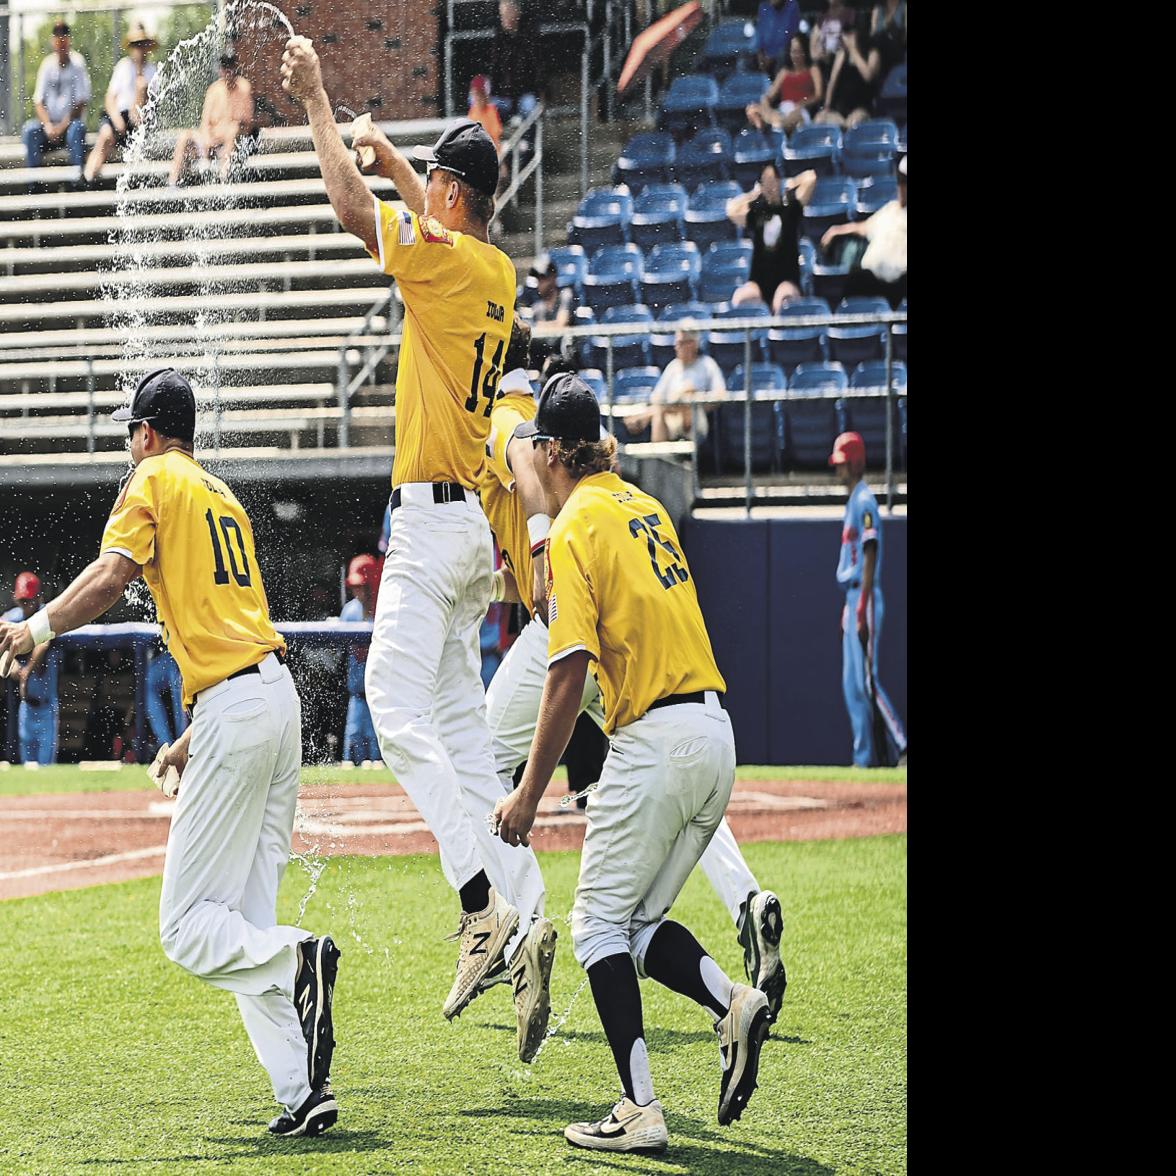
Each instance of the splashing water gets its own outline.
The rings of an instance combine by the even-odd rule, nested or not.
[[[300,900],[298,912],[294,925],[300,927],[308,905],[311,899],[317,891],[319,880],[328,865],[328,859],[318,855],[317,844],[303,854],[291,849],[290,854],[290,860],[298,863],[310,879],[308,888]]]
[[[567,1020],[578,998],[589,982],[589,977],[585,975],[571,997],[567,1006],[555,1023],[549,1027],[543,1039],[540,1043],[531,1062],[532,1066],[537,1062],[548,1042],[558,1035],[559,1031]],[[569,915],[565,921],[570,921],[570,913]]]

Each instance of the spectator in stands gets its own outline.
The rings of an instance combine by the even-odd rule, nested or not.
[[[570,286],[560,289],[557,283],[558,268],[548,253],[536,258],[528,274],[536,279],[536,288],[525,290],[520,308],[525,318],[529,313],[531,326],[547,323],[563,328],[571,325],[575,304],[574,291]],[[532,338],[532,361],[538,366],[548,357],[561,351],[563,342],[559,336]]]
[[[21,762],[47,765],[56,762],[58,715],[58,679],[61,651],[46,643],[36,647],[26,663],[17,673],[20,702],[18,712],[18,734]],[[22,571],[16,578],[13,596],[13,606],[0,619],[12,623],[27,621],[41,606],[41,581],[33,571]]]
[[[837,53],[841,46],[843,32],[854,29],[857,14],[854,9],[838,0],[827,0],[827,9],[813,25],[810,38],[810,48],[813,61],[817,64],[824,78],[828,79]]]
[[[762,70],[772,74],[786,63],[787,48],[791,39],[799,29],[800,13],[798,0],[762,0],[757,13],[755,46],[757,66]]]
[[[368,642],[350,647],[347,664],[347,688],[349,697],[341,758],[357,765],[365,761],[381,763],[381,754],[366,699],[365,678]],[[346,582],[352,597],[343,607],[339,619],[346,622],[373,621],[378,590],[379,561],[372,555],[364,553],[356,556],[350,561]]]
[[[746,229],[754,245],[749,280],[734,292],[731,301],[736,305],[762,301],[769,304],[774,314],[789,301],[800,296],[799,237],[804,207],[810,200],[817,181],[816,171],[808,170],[781,183],[779,163],[772,161],[764,165],[760,180],[751,191],[727,202],[727,215],[737,225]]]
[[[85,135],[84,112],[91,95],[91,84],[85,60],[80,53],[72,52],[70,46],[70,25],[64,20],[57,20],[52,29],[53,53],[43,60],[38,70],[33,97],[36,118],[26,122],[22,134],[28,168],[40,168],[45,147],[67,146],[71,164],[77,167],[80,178],[84,161]]]
[[[502,124],[497,107],[490,100],[491,83],[486,74],[478,74],[470,81],[468,118],[481,124],[493,141],[496,148],[501,152]]]
[[[168,184],[176,188],[186,168],[198,158],[204,160],[216,155],[220,161],[221,180],[227,177],[238,139],[251,136],[254,125],[254,104],[251,83],[239,73],[235,50],[227,47],[220,59],[220,78],[207,89],[199,127],[193,131],[182,130],[177,139]]]
[[[692,436],[693,413],[690,404],[695,394],[726,395],[727,390],[721,369],[713,358],[699,353],[699,332],[689,322],[680,327],[675,334],[675,357],[666,367],[651,394],[651,405],[647,411],[624,418],[629,434],[638,434],[647,426],[651,427],[651,441],[675,441]],[[708,435],[707,411],[698,413],[700,442]]]
[[[841,44],[834,60],[825,99],[825,105],[818,113],[814,121],[847,128],[852,128],[870,117],[878,87],[883,76],[883,60],[881,48],[874,40],[867,40],[863,51],[855,31],[851,30],[842,33]]]
[[[790,134],[797,126],[811,122],[812,112],[819,109],[823,101],[824,79],[819,69],[813,62],[808,42],[804,36],[798,33],[789,41],[788,62],[777,74],[770,87],[758,103],[747,106],[747,119],[757,129],[762,130],[767,126],[777,127]]]
[[[157,46],[157,41],[149,35],[141,22],[137,22],[123,37],[123,47],[127,54],[115,66],[104,98],[104,111],[95,144],[86,161],[82,177],[85,185],[92,184],[115,146],[124,146],[133,130],[139,124],[148,96],[149,87],[156,75],[157,66],[146,58]]]
[[[894,310],[906,295],[907,277],[907,157],[903,156],[898,166],[897,180],[898,198],[885,205],[865,221],[833,226],[822,237],[821,246],[825,248],[838,237],[853,234],[867,239],[869,243],[861,258],[861,267],[849,274],[845,289],[846,295],[878,295],[885,296]]]
[[[885,3],[875,5],[872,12],[870,30],[871,36],[876,36],[888,29],[900,30],[905,40],[907,25],[907,5],[905,0],[885,0]]]
[[[145,686],[145,703],[147,720],[154,742],[152,754],[163,744],[173,744],[186,729],[188,725],[187,717],[183,707],[182,678],[179,668],[172,655],[164,648],[152,657],[147,666]],[[170,692],[171,715],[165,702],[165,692]]]
[[[503,120],[507,120],[516,115],[524,118],[535,109],[541,87],[537,28],[521,28],[521,10],[518,0],[500,0],[499,9],[500,26],[496,33],[491,53],[489,72],[493,91],[492,100]]]

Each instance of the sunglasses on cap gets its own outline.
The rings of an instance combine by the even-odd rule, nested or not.
[[[439,169],[447,171],[454,175],[463,179],[467,179],[467,173],[449,166],[434,162],[428,162],[426,168],[426,180],[430,177],[435,170]]]

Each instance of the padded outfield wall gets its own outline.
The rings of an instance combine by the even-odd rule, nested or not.
[[[840,614],[844,598],[835,580],[841,529],[840,519],[698,520],[684,519],[680,533],[697,587],[718,663],[728,684],[727,707],[734,726],[739,762],[773,764],[849,764],[852,760],[852,738],[841,687]],[[880,639],[879,678],[905,725],[907,717],[907,518],[884,515],[882,584],[885,612]]]

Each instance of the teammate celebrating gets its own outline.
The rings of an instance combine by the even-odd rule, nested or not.
[[[396,450],[392,474],[391,529],[365,677],[368,703],[383,756],[438,841],[443,871],[462,901],[458,971],[442,1012],[454,1018],[519,949],[523,936],[547,934],[531,919],[543,897],[542,877],[532,851],[507,848],[491,834],[484,818],[504,792],[494,772],[481,678],[478,631],[492,592],[492,540],[476,491],[485,461],[485,446],[513,314],[516,275],[511,261],[487,240],[498,177],[497,152],[481,125],[462,119],[441,135],[433,148],[415,148],[414,155],[428,164],[427,185],[379,131],[353,138],[353,147],[371,146],[376,170],[393,179],[407,207],[401,212],[372,196],[337,130],[316,54],[308,39],[294,36],[287,44],[282,64],[283,87],[305,106],[327,193],[343,228],[360,238],[384,271],[397,280],[406,307],[396,393]]]
[[[527,374],[529,327],[517,317],[507,354],[506,369],[492,413],[487,468],[479,495],[504,561],[516,580],[519,599],[532,618],[509,649],[487,692],[486,701],[496,769],[506,791],[511,790],[516,769],[528,756],[536,729],[545,678],[548,639],[545,561],[546,538],[558,506],[549,500],[530,461],[531,439],[514,435],[519,424],[535,419],[536,404]],[[759,888],[724,817],[698,863],[737,924],[749,981],[766,993],[773,1019],[778,1015],[787,982],[779,951],[783,914],[776,894]],[[603,729],[605,721],[596,680],[587,674],[577,713],[586,712]]]
[[[735,751],[731,725],[719,701],[726,686],[715,662],[688,567],[664,506],[611,472],[615,440],[600,440],[600,415],[593,392],[578,377],[566,373],[548,380],[534,419],[517,427],[515,437],[532,441],[540,484],[561,508],[548,536],[548,668],[536,735],[520,787],[494,810],[500,835],[507,844],[528,844],[536,807],[574,726],[590,662],[601,692],[611,747],[598,788],[587,806],[588,824],[572,916],[573,951],[584,969],[623,1084],[623,1096],[602,1122],[570,1124],[564,1136],[577,1146],[599,1150],[661,1152],[668,1140],[661,1104],[655,1099],[644,1038],[638,971],[705,1006],[714,1019],[723,1065],[717,1120],[723,1125],[740,1116],[756,1084],[760,1051],[771,1022],[766,995],[731,981],[684,926],[664,918],[723,817],[734,783]]]
[[[332,1000],[339,952],[329,935],[315,939],[304,929],[276,924],[276,893],[288,860],[301,766],[301,706],[293,681],[285,665],[285,641],[272,626],[248,517],[228,486],[202,468],[193,457],[196,400],[186,378],[167,367],[142,379],[129,406],[115,411],[112,419],[128,424],[133,472],[120,493],[104,530],[99,557],[49,604],[22,624],[0,624],[0,675],[5,662],[101,616],[119,599],[127,585],[142,574],[154,599],[165,642],[182,671],[184,702],[194,720],[163,761],[180,772],[182,782],[168,837],[160,902],[160,939],[167,958],[215,986],[235,993],[245,1028],[284,1110],[268,1127],[276,1136],[317,1135],[335,1123],[338,1109],[328,1084],[333,1048]]]

